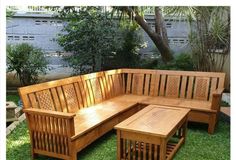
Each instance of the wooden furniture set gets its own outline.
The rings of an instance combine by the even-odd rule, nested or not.
[[[207,123],[209,125],[208,132],[213,134],[220,106],[221,97],[224,87],[225,73],[173,71],[136,69],[120,69],[113,70],[72,77],[54,81],[19,88],[19,92],[23,103],[24,110],[28,124],[32,149],[32,155],[40,154],[65,159],[77,160],[77,153],[118,124],[147,106],[151,104],[190,109],[188,120],[191,121]]]

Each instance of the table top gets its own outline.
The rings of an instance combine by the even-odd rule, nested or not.
[[[189,113],[190,109],[171,107],[164,106],[158,105],[149,105],[143,109],[127,119],[115,126],[115,129],[134,132],[139,133],[143,133],[149,135],[153,135],[163,137],[167,137],[172,130],[183,120],[188,113]]]

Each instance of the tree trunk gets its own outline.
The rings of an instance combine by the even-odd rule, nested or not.
[[[131,8],[127,7],[123,7],[123,8],[131,18],[131,15],[133,15],[135,20],[143,29],[149,36],[156,46],[160,52],[161,55],[164,62],[167,62],[172,60],[173,58],[173,56],[169,47],[164,41],[162,37],[157,33],[152,30],[150,26],[146,23],[143,17],[139,15],[140,14],[136,11],[133,11]]]

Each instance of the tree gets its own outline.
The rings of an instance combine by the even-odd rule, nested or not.
[[[187,17],[191,30],[189,36],[189,40],[191,48],[191,51],[196,70],[207,71],[222,71],[226,58],[229,54],[230,50],[230,7],[223,7],[219,6],[215,7],[202,7],[196,6],[194,7],[166,7],[165,12],[169,14],[182,16],[182,15]]]
[[[140,27],[135,24],[136,23],[131,23],[127,20],[122,20],[122,22],[120,22],[119,30],[118,31],[120,35],[118,36],[121,37],[117,40],[120,42],[121,47],[118,49],[117,50],[114,56],[106,61],[107,68],[105,69],[120,68],[135,68],[140,66],[140,62],[141,62],[139,51],[143,46],[142,36],[140,31]]]
[[[109,16],[109,12],[104,11],[102,7],[64,7],[63,10],[59,11],[60,17],[67,21],[67,25],[65,26],[63,30],[65,34],[60,34],[58,41],[61,46],[67,51],[74,53],[74,55],[66,59],[69,63],[69,65],[73,68],[75,73],[83,72],[84,73],[89,72],[100,71],[103,67],[104,63],[104,59],[108,56],[113,55],[117,49],[120,45],[118,39],[117,41],[118,36],[117,31],[118,26]]]
[[[14,12],[12,7],[8,7],[7,9],[6,7],[6,17],[8,21],[15,13],[16,12]]]
[[[144,18],[144,16],[142,12],[142,7],[130,7],[126,6],[124,7],[113,7],[117,10],[122,12],[121,14],[118,13],[119,15],[124,16],[124,14],[122,13],[126,13],[129,17],[131,20],[135,20],[140,26],[149,36],[156,46],[160,52],[162,59],[165,62],[171,61],[173,58],[170,48],[168,44],[167,34],[163,20],[163,19],[160,8],[158,7],[150,7],[148,8],[154,9],[155,17],[155,30],[152,29],[147,23]]]
[[[7,45],[7,71],[10,72],[15,71],[16,75],[19,79],[21,83],[21,85],[28,85],[36,83],[39,79],[39,74],[45,74],[46,72],[47,66],[47,62],[42,51],[40,49],[33,47],[33,46],[26,43],[21,43],[23,44],[11,45]]]

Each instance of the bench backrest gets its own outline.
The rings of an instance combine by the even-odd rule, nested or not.
[[[38,108],[63,112],[74,113],[80,109],[85,108],[125,93],[150,96],[162,96],[176,98],[182,98],[204,100],[210,100],[214,90],[218,88],[224,88],[225,73],[203,72],[192,72],[180,71],[158,70],[136,69],[119,69],[117,70],[113,70],[94,73],[57,80],[19,88],[19,92],[22,99],[24,108]]]
[[[125,86],[124,88],[125,81],[124,76],[121,71],[121,69],[116,69],[118,70],[114,70],[104,71],[104,72],[106,79],[107,94],[107,98],[112,98],[120,95],[125,93]]]
[[[180,71],[160,70],[133,69],[122,69],[122,72],[126,78],[125,93],[137,94],[140,95],[159,96],[163,96],[173,98],[185,98],[189,99],[208,100],[212,99],[212,93],[215,89],[220,88],[224,88],[225,73],[209,72]]]
[[[80,109],[89,107],[105,100],[119,95],[124,93],[122,88],[123,84],[121,76],[121,70],[110,70],[112,71],[94,73],[57,80],[19,88],[19,92],[22,99],[24,108],[37,108],[56,111],[74,113]]]
[[[70,112],[70,113],[74,112],[78,109],[84,107],[83,101],[79,98],[83,96],[80,90],[79,91],[79,87],[82,81],[80,76],[75,76],[77,77],[72,77],[48,82],[19,88],[19,92],[23,103],[24,108],[39,108],[49,110],[64,112]]]

